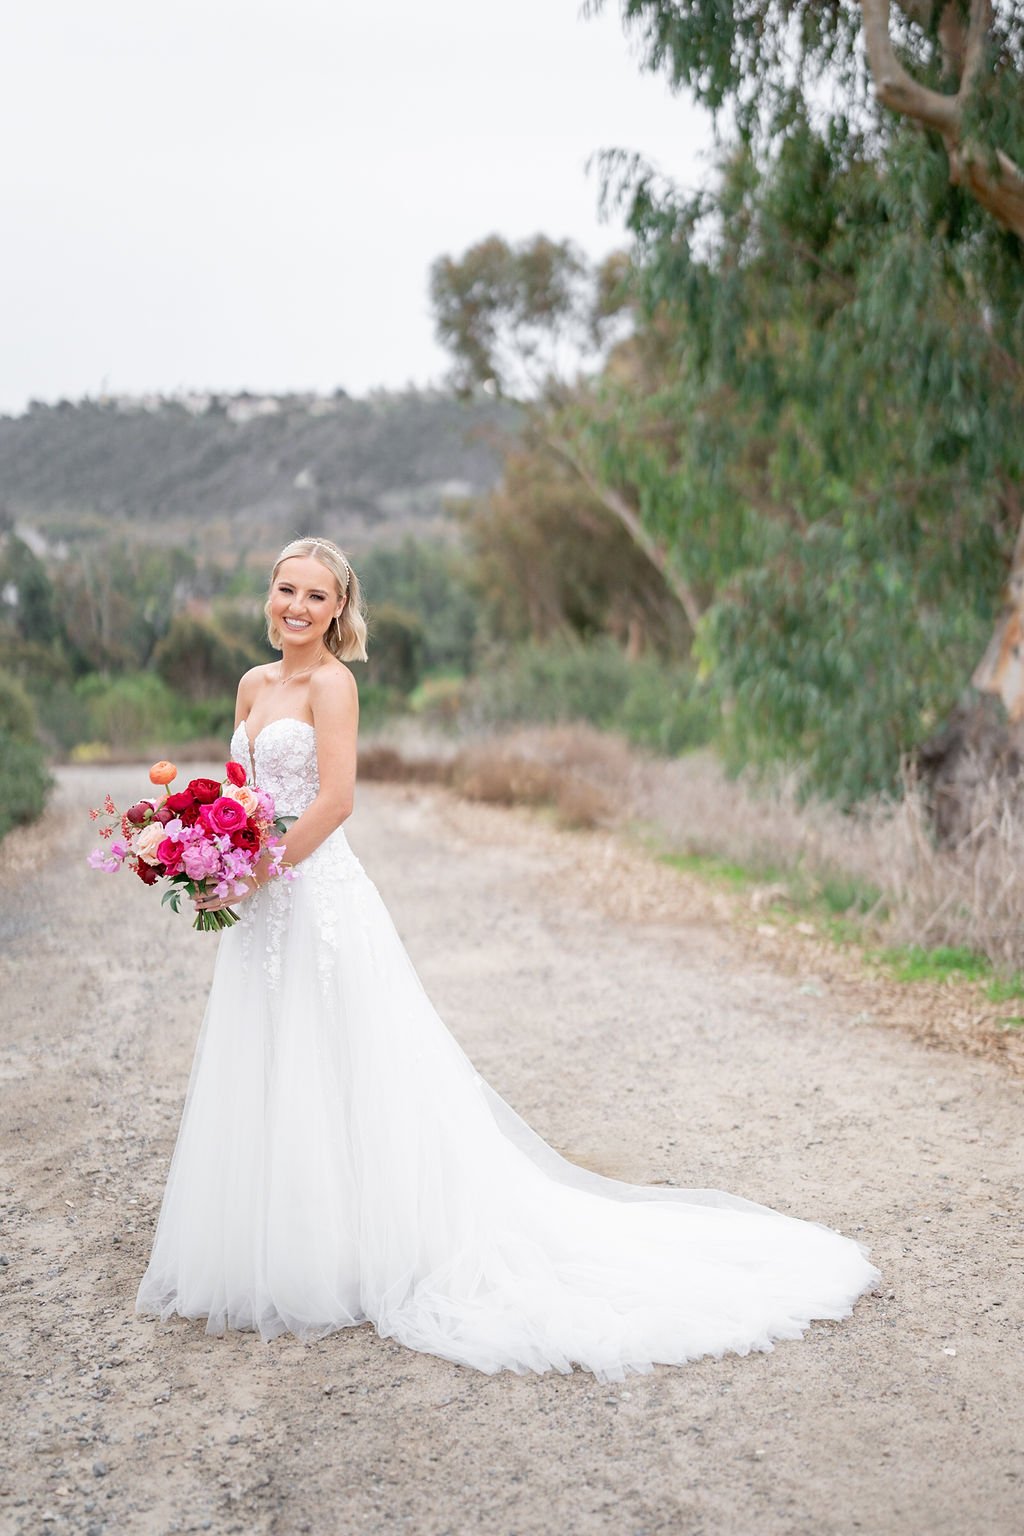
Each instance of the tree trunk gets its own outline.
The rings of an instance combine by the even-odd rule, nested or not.
[[[966,17],[957,0],[896,0],[903,13],[925,32],[935,27],[948,71],[959,80],[955,95],[932,90],[914,79],[899,61],[890,31],[890,0],[860,0],[866,50],[878,100],[892,111],[910,118],[941,136],[947,151],[951,183],[961,186],[1003,226],[1024,241],[1024,172],[1004,150],[975,142],[964,134],[964,110],[989,62],[994,15],[991,0],[970,0]]]

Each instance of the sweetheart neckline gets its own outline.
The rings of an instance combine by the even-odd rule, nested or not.
[[[272,726],[287,721],[302,725],[315,731],[314,723],[302,720],[297,717],[283,716],[269,721],[257,732],[254,740],[250,739],[246,723],[248,717],[240,722],[236,730],[243,730],[248,747],[251,767],[255,773],[255,747],[263,733]]]

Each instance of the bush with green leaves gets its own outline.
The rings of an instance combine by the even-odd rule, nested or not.
[[[35,820],[42,812],[53,783],[46,767],[43,751],[36,738],[36,721],[31,699],[17,681],[0,674],[0,839],[14,827]]]
[[[672,755],[707,742],[716,727],[714,707],[687,664],[666,662],[652,655],[631,660],[616,643],[601,639],[587,644],[570,642],[528,643],[485,659],[468,686],[465,707],[467,718],[481,725],[585,721],[598,727],[619,731],[640,744]]]

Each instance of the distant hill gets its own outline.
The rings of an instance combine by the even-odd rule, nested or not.
[[[500,472],[496,438],[516,421],[512,409],[498,402],[463,402],[439,392],[380,393],[358,400],[340,392],[333,396],[209,396],[121,398],[32,406],[24,416],[0,419],[0,510],[6,523],[37,530],[50,544],[75,544],[120,528],[142,538],[216,554],[237,551],[242,540],[253,555],[261,555],[298,532],[320,531],[357,552],[409,532],[445,534],[450,528],[445,502],[480,494],[493,486]]]

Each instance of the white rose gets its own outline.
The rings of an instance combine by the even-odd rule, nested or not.
[[[133,840],[133,848],[137,855],[150,865],[155,865],[161,862],[157,855],[157,849],[167,835],[164,827],[161,823],[153,822],[141,831]]]

